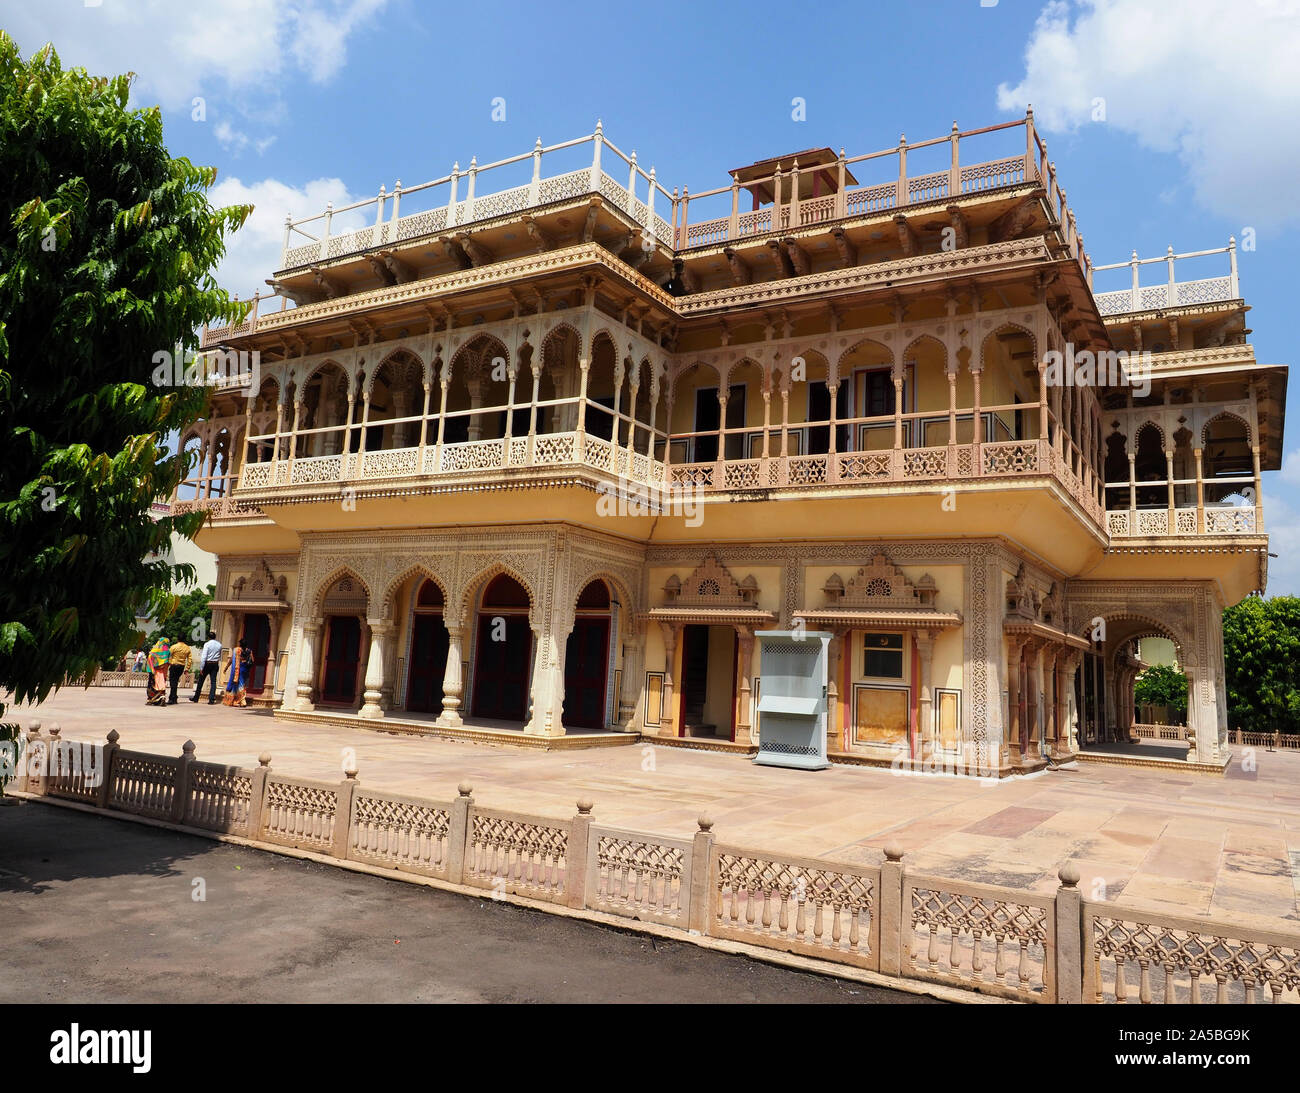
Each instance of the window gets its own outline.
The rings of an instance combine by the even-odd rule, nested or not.
[[[903,679],[903,634],[883,634],[869,633],[864,635],[864,676],[871,678],[880,678]]]

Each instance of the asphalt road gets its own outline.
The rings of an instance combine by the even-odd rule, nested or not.
[[[159,829],[32,803],[0,809],[0,919],[5,927],[0,952],[0,1003],[241,1002],[853,1003],[930,1001],[923,997],[804,973],[494,902],[466,897]]]

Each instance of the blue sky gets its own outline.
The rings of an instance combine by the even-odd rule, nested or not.
[[[446,174],[454,161],[482,163],[588,133],[601,116],[607,135],[665,184],[697,191],[727,184],[726,170],[777,153],[825,145],[860,153],[945,134],[955,119],[964,130],[1020,116],[1031,100],[1094,263],[1213,247],[1253,227],[1257,247],[1238,256],[1252,342],[1260,361],[1291,364],[1289,328],[1300,215],[1292,194],[1300,169],[1299,5],[1293,0],[1099,0],[1085,3],[958,0],[897,5],[753,3],[743,6],[666,3],[626,6],[498,2],[447,7],[410,0],[100,0],[0,0],[0,22],[26,52],[51,39],[67,64],[138,73],[136,101],[163,105],[169,149],[221,170],[215,200],[259,206],[221,271],[228,288],[245,296],[261,286],[278,256],[283,219],[374,194],[400,177],[406,186]],[[1300,594],[1300,429],[1291,430],[1285,470],[1264,476],[1265,516],[1272,539],[1270,594]],[[795,97],[806,102],[806,121],[791,120]],[[505,121],[491,120],[496,98],[505,99]],[[1095,99],[1105,99],[1105,120],[1093,121]],[[195,96],[203,98],[203,120],[193,120]],[[1300,382],[1291,383],[1290,406],[1300,400]]]

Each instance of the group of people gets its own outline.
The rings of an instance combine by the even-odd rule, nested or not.
[[[181,640],[172,642],[164,636],[158,639],[142,660],[150,677],[146,680],[146,705],[161,706],[176,704],[178,685],[187,671],[193,671],[196,682],[195,692],[188,701],[198,703],[206,680],[209,684],[209,704],[217,704],[217,687],[223,648],[215,633],[209,631],[202,647],[196,650]],[[246,690],[255,657],[248,642],[242,637],[232,651],[222,704],[243,707],[247,706]]]

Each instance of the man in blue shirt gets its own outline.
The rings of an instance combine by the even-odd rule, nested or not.
[[[209,704],[216,704],[217,679],[223,649],[222,645],[213,632],[209,631],[208,635],[197,661],[196,670],[199,674],[195,693],[188,701],[198,703],[205,679],[210,679]]]

